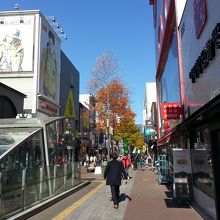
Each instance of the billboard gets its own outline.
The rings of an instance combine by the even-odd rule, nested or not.
[[[0,24],[0,73],[21,72],[29,72],[33,70],[33,59],[34,25],[35,19],[34,15],[12,15],[8,16],[4,16],[1,21]]]
[[[59,104],[59,90],[60,68],[60,42],[59,38],[55,35],[51,28],[42,19],[41,21],[41,29],[40,50],[40,62],[39,83],[39,93],[44,95],[44,97],[46,97],[58,104]]]

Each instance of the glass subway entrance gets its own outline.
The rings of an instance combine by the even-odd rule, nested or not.
[[[0,218],[4,218],[32,206],[69,189],[80,183],[80,167],[78,157],[79,147],[76,140],[77,135],[75,127],[75,123],[74,119],[61,117],[57,118],[51,118],[47,118],[17,119],[0,119],[0,195]]]

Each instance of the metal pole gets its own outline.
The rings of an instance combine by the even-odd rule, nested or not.
[[[107,146],[107,161],[110,161],[110,146],[109,131],[109,111],[107,114],[107,141],[108,139]]]

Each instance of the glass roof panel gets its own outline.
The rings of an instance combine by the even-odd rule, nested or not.
[[[19,143],[23,141],[27,138],[32,134],[38,130],[40,130],[40,128],[15,128],[1,129],[0,127],[0,155],[1,155],[5,152],[19,144]]]

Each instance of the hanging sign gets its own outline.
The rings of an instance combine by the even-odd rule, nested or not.
[[[179,103],[177,102],[171,102],[169,103],[163,103],[161,104],[162,112],[162,120],[171,120],[180,119],[180,115],[182,114],[182,108],[181,108]]]

